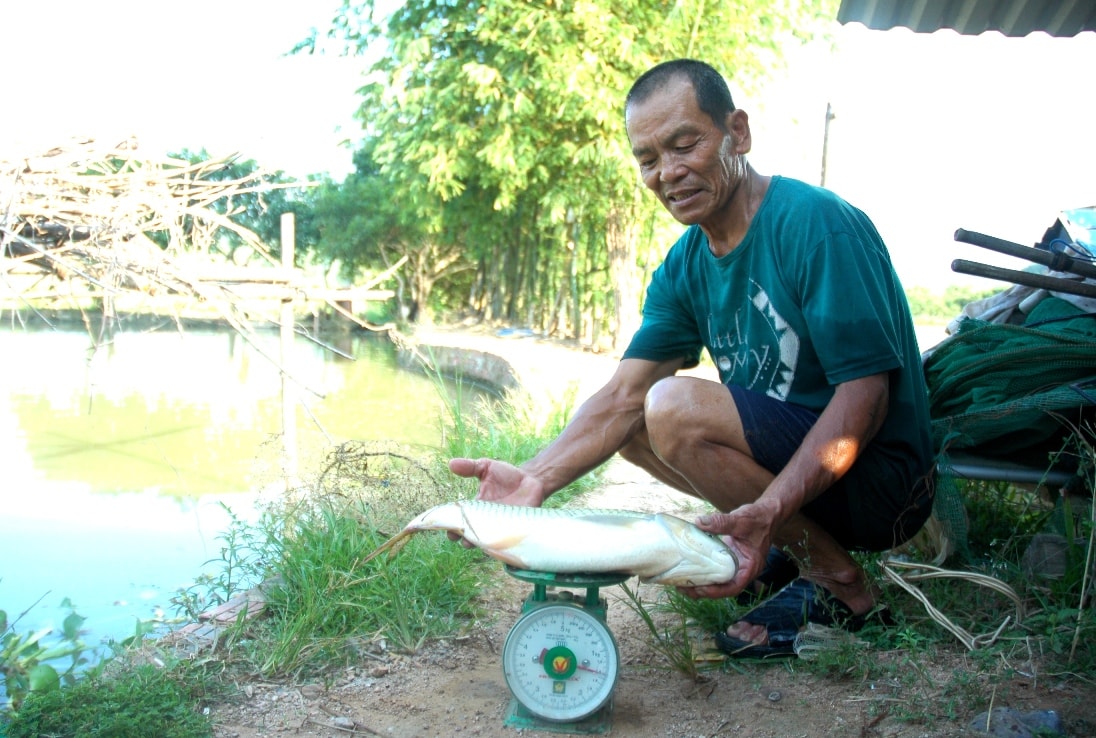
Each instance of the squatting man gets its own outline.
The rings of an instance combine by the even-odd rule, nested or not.
[[[684,59],[659,64],[637,79],[624,102],[626,132],[644,184],[685,229],[649,282],[640,325],[609,382],[584,402],[557,439],[520,467],[492,459],[451,459],[454,474],[479,479],[478,499],[532,507],[617,453],[668,485],[710,502],[717,511],[697,518],[699,528],[723,537],[740,562],[732,582],[683,589],[691,597],[744,597],[760,603],[715,639],[729,655],[791,654],[795,633],[809,621],[855,629],[876,610],[876,591],[850,552],[887,550],[919,531],[932,508],[932,449],[926,391],[910,312],[884,242],[867,216],[831,192],[787,177],[760,175],[747,160],[753,141],[747,112],[735,107],[725,79],[707,63]],[[719,382],[677,374],[697,365],[704,348],[719,371]]]

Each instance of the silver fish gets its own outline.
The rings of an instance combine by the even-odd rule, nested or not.
[[[723,542],[678,517],[661,513],[650,514],[623,510],[568,508],[544,509],[470,500],[437,505],[416,517],[399,532],[367,556],[365,562],[386,551],[396,552],[413,534],[430,529],[456,533],[491,557],[517,568],[558,573],[616,573],[640,576],[641,581],[674,586],[696,586],[727,582],[733,578],[738,568],[736,556]]]

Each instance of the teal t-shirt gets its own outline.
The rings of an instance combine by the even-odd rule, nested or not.
[[[740,246],[718,259],[709,250],[707,238],[698,226],[690,227],[667,254],[648,287],[641,325],[623,356],[660,361],[685,356],[687,367],[697,364],[702,347],[707,350],[725,384],[733,384],[821,412],[839,383],[882,372],[890,372],[890,408],[873,445],[912,474],[924,474],[931,465],[932,451],[927,396],[913,324],[906,298],[881,237],[866,215],[827,190],[788,178],[775,177]]]

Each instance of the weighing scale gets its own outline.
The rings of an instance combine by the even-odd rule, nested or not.
[[[599,588],[625,582],[629,575],[611,574],[587,575],[531,571],[505,566],[508,574],[533,585],[533,591],[523,603],[521,616],[509,632],[503,648],[503,667],[505,680],[513,696],[504,723],[515,728],[585,734],[606,733],[611,726],[612,694],[619,673],[619,650],[606,622],[607,602],[599,596]],[[548,592],[548,587],[586,588],[585,597],[579,597],[570,591]]]

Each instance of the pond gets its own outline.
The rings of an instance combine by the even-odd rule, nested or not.
[[[0,328],[0,605],[11,621],[29,609],[15,628],[20,634],[59,624],[69,612],[60,605],[68,597],[87,620],[85,640],[91,646],[132,636],[138,622],[175,614],[170,601],[178,589],[190,586],[218,558],[229,519],[226,507],[244,520],[253,515],[256,492],[282,481],[280,372],[263,354],[278,357],[278,333],[260,335],[258,351],[233,331],[199,330],[122,333],[96,351],[84,330],[24,330]],[[337,349],[354,360],[298,337],[288,365],[296,381],[299,467],[304,478],[334,445],[350,438],[435,446],[439,442],[444,390],[427,376],[399,369],[391,342],[360,333],[339,336]]]

